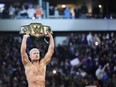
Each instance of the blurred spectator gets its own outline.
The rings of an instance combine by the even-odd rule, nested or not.
[[[109,65],[106,64],[102,69],[102,66],[100,64],[98,68],[96,71],[96,76],[98,80],[98,85],[99,83],[100,87],[103,87],[103,79],[105,79],[105,75],[107,75],[103,73],[105,73],[105,68]]]
[[[10,18],[14,18],[15,16],[15,9],[13,5],[10,5],[9,10],[9,14]]]
[[[116,87],[116,74],[115,72],[112,76],[112,84],[113,86],[111,87]]]
[[[99,45],[100,47],[101,42],[100,39],[97,34],[95,34],[92,39],[91,45],[95,50]]]
[[[15,17],[13,18],[18,19],[20,18],[20,8],[19,7],[15,7]]]
[[[3,10],[3,11],[1,15],[3,19],[9,19],[9,11],[7,7]]]
[[[93,37],[90,31],[89,34],[87,36],[87,41],[89,46],[92,45]]]
[[[109,77],[107,73],[105,71],[102,77],[102,80],[104,87],[106,87],[108,84]]]
[[[81,9],[81,18],[87,18],[88,9],[86,5],[86,3],[83,3],[80,9]]]
[[[35,18],[35,8],[34,10],[33,5],[29,5],[29,8],[27,10],[28,18],[33,19],[31,18]]]
[[[101,18],[100,12],[100,8],[97,6],[96,5],[93,9],[93,13],[92,14],[94,18]]]
[[[76,19],[80,17],[80,10],[77,5],[74,9],[74,12],[75,16],[74,16]]]
[[[38,19],[41,19],[43,14],[43,12],[42,8],[38,5],[36,5],[35,13],[35,17]]]
[[[54,14],[54,9],[55,11],[54,6],[50,6],[49,9],[49,15],[53,16]]]
[[[55,18],[58,18],[59,16],[59,12],[57,7],[55,7],[54,14]]]
[[[73,16],[72,15],[70,10],[67,6],[64,11],[64,18],[69,19]]]
[[[25,5],[22,5],[22,7],[20,11],[19,10],[20,17],[25,19],[28,18],[27,10]]]

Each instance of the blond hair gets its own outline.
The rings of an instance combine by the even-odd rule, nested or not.
[[[40,51],[36,48],[32,48],[29,52],[29,56],[34,50],[36,50]]]

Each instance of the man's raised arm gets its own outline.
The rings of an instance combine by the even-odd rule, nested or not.
[[[26,45],[27,39],[29,36],[29,34],[25,34],[27,35],[23,35],[23,37],[21,45],[21,51],[22,63],[25,65],[29,63],[30,62],[28,58],[28,56],[26,52],[27,44]]]
[[[50,61],[54,52],[54,42],[53,37],[48,31],[48,35],[47,35],[49,38],[49,47],[47,52],[45,56],[42,60],[43,63],[47,65]]]

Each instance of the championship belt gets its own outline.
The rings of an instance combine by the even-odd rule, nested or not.
[[[48,31],[49,33],[53,34],[52,30],[51,30],[50,26],[43,25],[40,23],[30,23],[32,24],[28,25],[21,26],[20,32],[18,33],[22,34],[26,34],[28,32],[30,35],[38,38],[39,36],[39,38],[42,37],[46,36]],[[45,39],[45,41],[46,41],[46,40]]]

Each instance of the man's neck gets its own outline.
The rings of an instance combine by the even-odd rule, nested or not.
[[[33,59],[32,64],[36,65],[40,62],[38,60],[34,60]]]

